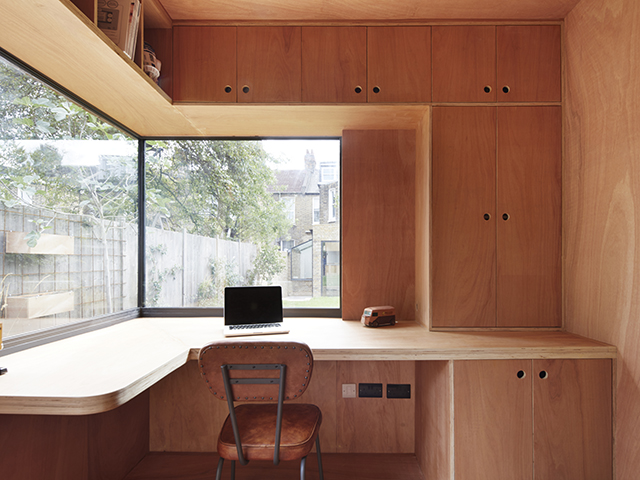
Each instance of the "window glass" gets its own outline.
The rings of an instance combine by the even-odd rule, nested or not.
[[[0,57],[0,237],[0,301],[4,335],[9,337],[137,307],[137,147],[139,143]]]
[[[323,269],[321,259],[321,241],[334,241],[339,252],[340,227],[338,222],[329,223],[327,191],[320,183],[319,161],[323,158],[334,165],[339,164],[340,140],[184,140],[147,142],[146,161],[146,280],[146,306],[169,307],[222,307],[225,286],[277,284],[283,286],[284,308],[297,307],[339,308],[340,304],[339,281],[337,289],[323,289]],[[337,179],[331,186],[339,189]],[[335,267],[339,278],[339,263]]]

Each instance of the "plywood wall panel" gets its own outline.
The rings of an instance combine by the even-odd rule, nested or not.
[[[430,281],[431,273],[430,269],[431,201],[431,108],[425,114],[416,131],[416,189],[415,222],[416,242],[415,265],[416,305],[415,320],[425,326],[429,326],[430,316],[430,294],[431,288]]]
[[[415,448],[414,444],[415,432],[415,361],[389,361],[387,362],[338,362],[336,396],[337,400],[337,453],[413,453]],[[341,384],[383,383],[383,398],[341,398]],[[386,399],[386,387],[388,383],[411,385],[412,394],[410,399]]]
[[[452,361],[421,361],[416,363],[415,395],[418,400],[415,413],[416,419],[416,432],[415,453],[425,479],[432,479],[445,480],[450,479],[453,472],[453,460],[452,439],[451,428],[453,424],[452,392],[453,366]]]
[[[415,319],[415,170],[416,130],[349,130],[343,132],[342,185],[341,201],[342,215],[342,258],[343,262],[342,293],[342,315],[344,319],[359,319],[365,307],[379,305],[391,305],[395,307],[397,317],[401,320]]]
[[[638,167],[640,147],[640,5],[636,0],[582,0],[565,19],[565,112],[564,213],[564,277],[565,325],[568,330],[618,346],[616,463],[617,479],[634,479],[640,469],[640,444],[637,433],[640,429],[640,302],[640,171]]]

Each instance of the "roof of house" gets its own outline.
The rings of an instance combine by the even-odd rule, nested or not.
[[[275,173],[276,179],[276,183],[268,188],[271,193],[294,194],[318,194],[319,172],[315,169],[311,171],[307,169],[301,170],[277,170]]]

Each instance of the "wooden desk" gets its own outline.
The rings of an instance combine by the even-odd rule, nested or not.
[[[426,478],[446,478],[463,466],[461,459],[469,458],[473,469],[483,455],[453,455],[474,439],[453,429],[455,419],[466,412],[482,426],[495,423],[482,420],[486,412],[473,410],[486,403],[477,399],[490,393],[505,403],[496,411],[507,412],[513,395],[500,384],[501,368],[508,364],[508,378],[514,377],[513,367],[529,369],[527,380],[532,381],[534,362],[569,362],[566,369],[588,366],[583,375],[571,379],[572,393],[561,392],[565,403],[550,410],[556,415],[569,418],[575,410],[581,417],[569,420],[569,426],[597,425],[599,436],[611,444],[611,398],[611,360],[617,356],[613,346],[562,332],[432,332],[415,322],[404,322],[391,327],[372,329],[338,319],[286,319],[291,331],[285,337],[310,344],[316,360],[313,379],[303,401],[319,404],[323,412],[322,445],[325,453],[414,453]],[[215,399],[202,384],[195,360],[200,347],[222,337],[222,318],[141,318],[1,358],[9,373],[0,379],[0,446],[6,461],[0,463],[0,478],[22,479],[122,479],[148,452],[215,452],[216,430],[226,414],[226,404]],[[342,399],[341,384],[363,382],[411,384],[411,399],[366,398]],[[603,471],[611,470],[611,456],[592,462],[594,450],[585,451],[579,432],[561,427],[575,438],[560,438],[578,463],[586,458]],[[591,361],[608,370],[608,377],[594,377]],[[591,403],[574,409],[576,391]],[[518,468],[528,468],[525,453],[514,456]],[[472,367],[471,381],[456,384]],[[525,416],[526,410],[503,416],[511,419]]]
[[[200,348],[208,342],[222,338],[222,318],[140,318],[107,328],[2,357],[2,363],[10,372],[0,379],[0,414],[31,414],[84,415],[108,411],[125,403],[192,359],[196,358]],[[312,348],[316,360],[346,361],[357,360],[439,360],[571,358],[616,358],[615,347],[564,332],[432,332],[415,322],[402,322],[392,327],[372,329],[363,327],[360,323],[324,318],[286,319],[290,326],[289,339],[305,342]]]

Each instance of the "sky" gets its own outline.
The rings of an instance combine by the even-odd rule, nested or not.
[[[304,169],[304,157],[307,150],[313,150],[317,167],[321,162],[328,161],[340,162],[340,140],[334,139],[297,139],[289,140],[269,139],[261,141],[265,150],[274,157],[282,159],[282,162],[271,166],[274,168],[283,170],[292,169]]]

